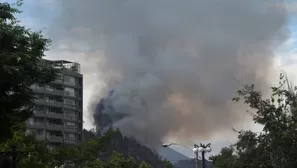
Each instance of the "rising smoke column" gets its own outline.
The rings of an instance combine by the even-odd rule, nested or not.
[[[183,140],[196,137],[209,137],[220,132],[231,129],[232,125],[243,123],[246,115],[243,109],[234,106],[230,101],[239,85],[232,79],[246,76],[244,83],[254,83],[262,89],[268,86],[267,81],[271,74],[273,66],[273,52],[282,43],[286,36],[286,24],[287,16],[281,0],[83,0],[60,0],[61,12],[53,27],[60,27],[59,32],[53,30],[53,40],[60,38],[67,39],[69,43],[80,44],[77,46],[87,46],[83,53],[85,59],[91,59],[96,65],[96,72],[99,78],[87,82],[102,83],[106,84],[103,90],[94,90],[95,96],[91,105],[98,104],[102,97],[108,99],[106,106],[112,107],[94,110],[95,125],[100,125],[98,117],[102,114],[112,117],[118,114],[123,117],[112,121],[127,135],[134,137],[140,141],[154,145],[158,143],[165,137],[169,135]],[[108,95],[109,90],[114,90],[113,94]]]

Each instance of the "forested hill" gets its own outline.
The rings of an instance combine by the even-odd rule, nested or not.
[[[142,145],[135,140],[134,139],[123,136],[119,131],[116,131],[112,136],[112,140],[111,144],[105,151],[102,155],[102,159],[104,159],[110,157],[113,151],[116,151],[123,154],[125,156],[129,156],[129,155],[135,158],[137,162],[145,161],[151,165],[155,168],[163,168],[163,161],[161,157],[159,155],[148,148]],[[86,141],[94,137],[96,137],[95,131],[89,131],[84,129],[83,132],[83,140]]]

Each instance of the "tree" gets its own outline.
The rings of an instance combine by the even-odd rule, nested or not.
[[[163,161],[164,167],[165,168],[173,168],[174,167],[172,163],[167,160],[165,160]]]
[[[143,160],[139,166],[139,168],[152,168],[152,166],[151,166],[145,162]]]
[[[86,142],[79,143],[75,145],[67,146],[58,146],[53,149],[48,148],[48,143],[44,141],[39,141],[35,139],[35,135],[33,134],[26,135],[23,130],[13,131],[13,137],[5,142],[0,143],[1,152],[7,152],[11,151],[11,146],[16,146],[17,150],[24,152],[19,156],[17,161],[19,166],[25,168],[52,168],[56,167],[71,168],[75,167],[76,168],[137,168],[138,166],[137,161],[131,156],[126,157],[122,154],[115,151],[110,155],[106,157],[106,148],[110,146],[111,137],[116,131],[111,130],[99,137],[95,137]],[[143,168],[150,167],[147,163],[143,162]],[[9,160],[5,160],[8,161],[8,165],[10,164]]]
[[[113,168],[122,168],[124,164],[125,160],[122,154],[118,153],[114,151],[110,159],[106,162],[104,167]]]
[[[234,101],[239,101],[243,98],[244,103],[248,104],[250,108],[256,111],[252,113],[254,122],[263,126],[262,132],[256,133],[249,130],[247,131],[239,131],[238,140],[234,145],[236,149],[232,157],[236,158],[238,164],[237,167],[252,168],[256,167],[271,168],[293,168],[297,166],[297,124],[297,87],[293,88],[284,74],[280,74],[280,79],[279,86],[271,88],[272,93],[269,99],[265,99],[262,93],[256,90],[254,85],[244,85],[241,90],[238,91],[239,97],[234,98]],[[228,162],[228,159],[223,159],[222,156],[224,151],[222,150],[220,154],[213,157],[214,164],[218,164],[218,161],[223,162]],[[225,158],[226,153],[224,155]]]
[[[45,168],[52,160],[50,152],[48,148],[47,147],[47,142],[38,141],[35,139],[35,135],[25,135],[24,131],[21,130],[13,132],[13,138],[9,140],[4,143],[1,143],[0,146],[1,152],[6,152],[11,151],[11,146],[16,146],[17,151],[21,151],[18,157],[18,162],[21,167],[26,168],[36,167],[37,168]]]
[[[27,120],[32,114],[34,95],[30,87],[36,83],[47,83],[55,79],[56,70],[42,59],[45,53],[51,40],[44,38],[41,32],[34,32],[20,25],[18,20],[13,16],[20,12],[17,8],[7,3],[0,3],[0,74],[1,78],[0,83],[0,121],[1,125],[0,130],[0,141],[4,141],[12,137],[13,132],[12,129],[17,129],[19,128],[17,123],[21,123]]]
[[[106,147],[109,146],[113,132],[111,131],[107,131],[103,136],[99,137],[95,137],[86,142],[82,142],[78,144],[71,146],[64,146],[55,148],[52,152],[52,157],[54,161],[54,165],[60,167],[64,165],[66,164],[64,163],[70,163],[75,165],[75,167],[80,168],[95,167],[99,167],[103,165],[99,159],[101,154],[104,152]]]
[[[222,148],[219,154],[215,156],[211,156],[209,159],[213,162],[215,167],[218,168],[238,168],[238,162],[237,164],[238,159],[237,155],[234,153],[235,151],[234,147],[232,146],[228,147],[226,147]]]
[[[95,159],[93,162],[88,165],[85,165],[79,166],[76,168],[104,168],[104,164],[98,159]]]
[[[131,156],[129,156],[124,162],[124,166],[121,168],[137,168],[137,163],[135,159]]]

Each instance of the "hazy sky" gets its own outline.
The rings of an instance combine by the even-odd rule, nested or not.
[[[96,91],[100,90],[100,82],[98,85],[98,82],[93,80],[96,75],[93,70],[96,67],[90,67],[88,63],[94,60],[83,59],[83,52],[75,52],[67,50],[61,41],[53,41],[53,45],[56,50],[52,50],[47,53],[47,59],[60,59],[71,60],[76,61],[81,63],[82,73],[87,75],[84,75],[84,128],[92,128],[92,123],[90,114],[88,110],[88,103],[93,91],[96,90]],[[23,13],[19,15],[19,19],[21,20],[23,24],[35,30],[43,30],[45,34],[47,34],[49,25],[54,25],[56,16],[60,12],[57,6],[56,0],[24,0],[25,2],[24,6],[22,7]],[[297,2],[292,1],[287,1],[288,5],[288,10],[290,15],[289,28],[291,32],[290,37],[284,44],[281,48],[276,51],[276,56],[275,61],[280,69],[282,69],[286,71],[290,79],[293,83],[297,83],[297,75],[294,73],[297,72]],[[227,142],[222,139],[216,139],[216,141],[212,140],[214,151],[218,151],[220,147],[224,146]],[[192,154],[178,147],[178,150],[187,154],[187,155],[192,156]],[[79,48],[79,46],[72,46],[75,48]],[[13,0],[9,0],[8,2],[14,2]],[[1,3],[4,0],[0,0]],[[63,42],[67,44],[67,41]]]

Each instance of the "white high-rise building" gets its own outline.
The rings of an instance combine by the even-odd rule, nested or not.
[[[46,60],[56,68],[59,69],[59,77],[54,81],[47,85],[35,85],[31,87],[35,93],[37,98],[35,101],[36,105],[36,109],[34,111],[34,116],[27,121],[27,133],[35,132],[37,140],[45,140],[49,141],[51,145],[56,146],[63,144],[74,144],[82,140],[83,116],[83,76],[80,72],[80,66],[78,63],[62,60],[57,60],[53,61],[49,60]]]

